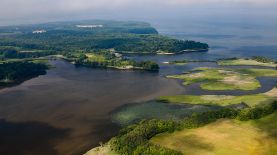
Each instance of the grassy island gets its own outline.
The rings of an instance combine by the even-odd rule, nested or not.
[[[180,65],[184,65],[188,63],[188,61],[184,60],[178,60],[174,61],[166,62],[169,64]]]
[[[186,95],[168,96],[164,96],[159,98],[158,101],[163,102],[175,104],[195,104],[208,105],[212,105],[225,106],[238,104],[243,103],[251,107],[261,104],[265,104],[270,103],[275,100],[277,100],[277,89],[275,88],[270,91],[266,93],[249,95],[236,96],[224,95],[201,95],[197,96],[191,95]]]
[[[131,69],[136,70],[157,71],[159,70],[159,66],[157,63],[150,61],[141,61],[139,62],[131,60],[124,58],[121,54],[112,52],[110,51],[97,51],[99,52],[83,53],[77,53],[69,55],[66,55],[68,56],[63,58],[65,59],[72,62],[76,65],[78,65],[96,68],[110,68],[124,70],[129,70]]]
[[[276,67],[277,65],[277,63],[274,61],[270,59],[264,57],[260,57],[261,56],[257,57],[253,57],[249,59],[235,58],[225,59],[217,61],[218,65],[225,66],[237,66],[242,65],[253,66],[257,66],[272,67]]]
[[[170,75],[166,77],[171,78],[172,78],[184,80],[183,84],[185,85],[189,85],[195,83],[200,83],[200,85],[202,89],[211,90],[254,90],[260,87],[260,84],[256,77],[261,76],[273,77],[277,77],[277,70],[269,69],[256,69],[252,68],[246,69],[247,68],[239,69],[233,69],[213,68],[199,68],[192,71],[193,72],[186,73],[179,75]]]

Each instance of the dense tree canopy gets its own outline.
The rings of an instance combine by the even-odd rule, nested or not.
[[[46,73],[47,65],[43,64],[36,63],[30,62],[7,62],[9,63],[4,63],[0,64],[0,85],[9,82],[15,83],[30,78],[40,75],[44,74]]]
[[[80,50],[85,50],[110,49],[114,49],[119,52],[154,53],[161,51],[177,53],[178,52],[189,49],[208,49],[208,45],[204,43],[189,41],[178,40],[164,36],[158,34],[157,30],[150,26],[149,24],[141,22],[124,22],[92,21],[86,23],[94,23],[103,25],[103,27],[95,28],[77,28],[76,25],[87,22],[73,23],[56,23],[16,27],[15,32],[10,35],[1,35],[1,31],[3,33],[12,31],[12,27],[9,28],[5,27],[0,29],[0,46],[9,46],[18,47],[24,50],[42,50],[59,51],[74,52]],[[32,31],[40,27],[45,28],[46,33],[37,34],[33,34]]]

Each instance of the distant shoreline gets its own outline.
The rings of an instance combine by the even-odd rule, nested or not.
[[[175,53],[171,52],[157,52],[157,55],[174,55],[186,53],[197,52],[206,52],[210,49],[188,49],[178,52]]]
[[[148,52],[135,52],[121,51],[122,52],[118,51],[117,52],[117,53],[124,54],[131,54],[146,55],[174,55],[186,53],[199,52],[206,52],[210,49],[208,48],[206,49],[189,49],[183,50],[179,52],[160,52],[158,51],[154,53]]]

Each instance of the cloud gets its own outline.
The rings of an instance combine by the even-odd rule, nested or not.
[[[86,14],[102,16],[104,15],[108,16],[112,16],[119,13],[128,15],[136,13],[138,17],[139,15],[143,16],[145,12],[155,14],[157,14],[166,10],[170,10],[186,8],[190,8],[201,9],[207,7],[230,7],[234,6],[245,7],[262,7],[277,6],[277,0],[0,0],[0,22],[9,21],[13,21],[28,19],[39,19],[37,18],[45,19],[68,16],[74,16],[81,15],[85,17]]]
[[[275,4],[277,3],[276,0],[193,0],[170,0],[172,1],[168,1],[168,3],[176,5],[185,5],[202,4],[230,4],[228,5],[237,4],[242,4],[259,5],[268,5]]]

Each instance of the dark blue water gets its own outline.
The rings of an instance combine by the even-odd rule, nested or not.
[[[193,40],[208,43],[211,47],[209,51],[205,53],[192,53],[173,56],[160,56],[156,57],[149,56],[138,58],[136,59],[148,59],[162,61],[181,59],[196,60],[213,60],[218,58],[239,57],[264,56],[277,59],[277,43],[276,45],[277,37],[277,24],[275,19],[277,12],[275,12],[275,16],[271,15],[265,16],[265,17],[242,13],[242,16],[235,16],[236,13],[231,13],[225,16],[225,14],[215,14],[211,15],[214,10],[210,10],[210,12],[207,12],[207,16],[203,15],[197,15],[193,16],[194,11],[187,14],[178,14],[173,18],[169,18],[151,21],[153,26],[158,28],[159,33],[165,35],[184,40]]]
[[[276,22],[265,19],[267,18],[262,19],[255,16],[252,21],[248,22],[247,18],[250,18],[246,16],[245,19],[240,19],[238,16],[234,21],[228,20],[212,19],[208,19],[208,21],[203,20],[203,21],[192,23],[181,21],[182,20],[177,21],[173,24],[168,23],[164,25],[158,26],[160,28],[159,31],[162,34],[181,39],[186,40],[195,40],[208,43],[211,47],[209,51],[205,54],[189,54],[188,58],[201,59],[212,59],[216,57],[243,57],[260,56],[264,56],[272,58],[277,59],[277,47],[276,43],[277,39],[277,35]]]

